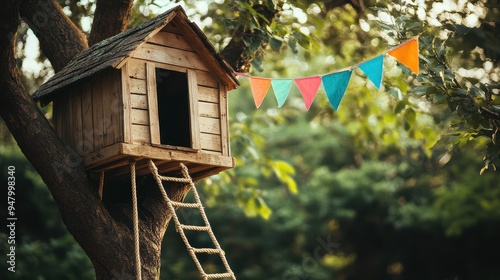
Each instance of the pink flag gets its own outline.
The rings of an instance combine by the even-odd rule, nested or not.
[[[310,76],[312,77],[299,78],[295,79],[295,83],[296,83],[302,95],[307,110],[309,110],[318,90],[321,83],[321,77],[319,76]]]
[[[250,77],[250,83],[256,107],[259,108],[263,101],[266,95],[271,84],[271,79],[262,78],[256,77]]]

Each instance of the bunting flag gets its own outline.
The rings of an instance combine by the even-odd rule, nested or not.
[[[266,95],[271,83],[271,79],[254,77],[250,77],[250,83],[253,94],[255,104],[257,108],[259,108],[263,101]]]
[[[273,79],[271,83],[276,99],[278,103],[278,108],[282,107],[287,98],[291,85],[293,81],[292,79]]]
[[[319,76],[311,76],[313,77],[298,78],[294,80],[298,87],[302,95],[304,102],[305,102],[306,110],[309,110],[312,103],[316,95],[318,90],[321,83],[321,77]]]
[[[327,96],[330,103],[335,110],[338,111],[338,108],[346,90],[353,71],[354,70],[350,69],[341,72],[333,73],[326,75],[322,77],[323,85]]]
[[[414,38],[394,48],[387,53],[393,57],[406,66],[414,73],[418,75],[419,73],[419,63],[418,52],[419,54],[418,39]]]
[[[279,107],[282,107],[288,96],[292,83],[295,82],[301,94],[305,104],[306,110],[309,110],[313,102],[322,83],[329,101],[332,107],[337,111],[344,96],[354,69],[359,68],[368,78],[377,89],[381,88],[383,76],[384,56],[388,54],[410,69],[414,73],[418,75],[419,71],[419,55],[418,36],[411,39],[393,48],[380,55],[363,62],[356,64],[341,70],[326,74],[306,77],[283,79],[277,79],[260,77],[256,77],[240,73],[234,73],[237,75],[249,78],[255,104],[258,109],[260,107],[271,85]]]
[[[380,89],[383,73],[383,67],[384,57],[385,56],[381,55],[365,62],[360,64],[359,67],[366,75],[377,89]]]

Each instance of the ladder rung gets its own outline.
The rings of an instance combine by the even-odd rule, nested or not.
[[[199,253],[216,254],[224,253],[223,251],[219,249],[209,248],[192,248],[190,249],[194,251],[192,252]]]
[[[197,203],[185,203],[173,201],[170,201],[171,205],[175,207],[192,208],[197,208],[201,207],[201,205]]]
[[[159,175],[159,178],[163,181],[167,181],[183,183],[192,183],[192,180],[188,178],[184,178],[174,177],[163,176]]]
[[[234,277],[233,273],[216,273],[212,274],[205,274],[204,279],[212,279],[229,278],[234,278]]]
[[[180,227],[185,230],[200,231],[209,231],[210,229],[210,227],[206,226],[196,226],[190,225],[180,224]]]

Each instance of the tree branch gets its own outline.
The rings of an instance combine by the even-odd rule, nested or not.
[[[124,31],[130,19],[133,4],[133,0],[97,0],[91,32],[89,39],[89,45],[91,46],[105,39]]]
[[[250,30],[245,30],[241,27],[236,31],[231,40],[228,44],[221,52],[221,54],[225,59],[232,67],[236,71],[244,73],[250,71],[250,64],[252,60],[251,56],[247,55],[249,48],[242,39],[243,38],[253,37],[253,32]],[[273,21],[276,14],[279,11],[277,10],[272,11],[263,5],[259,4],[252,7],[266,19],[260,19],[259,22],[262,25],[269,24]],[[264,46],[268,42],[261,42],[261,45]]]
[[[21,18],[26,22],[36,35],[40,42],[40,47],[51,63],[56,72],[62,69],[75,55],[88,48],[86,36],[83,33],[64,13],[59,4],[54,0],[23,0],[20,9]]]

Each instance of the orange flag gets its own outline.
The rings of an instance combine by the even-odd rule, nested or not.
[[[393,57],[406,66],[417,75],[419,74],[419,59],[418,54],[419,56],[418,38],[415,38],[405,43],[404,43],[391,51],[387,53]]]
[[[262,78],[254,77],[250,77],[250,83],[253,94],[255,104],[257,108],[259,108],[263,101],[266,95],[271,84],[271,79]]]

